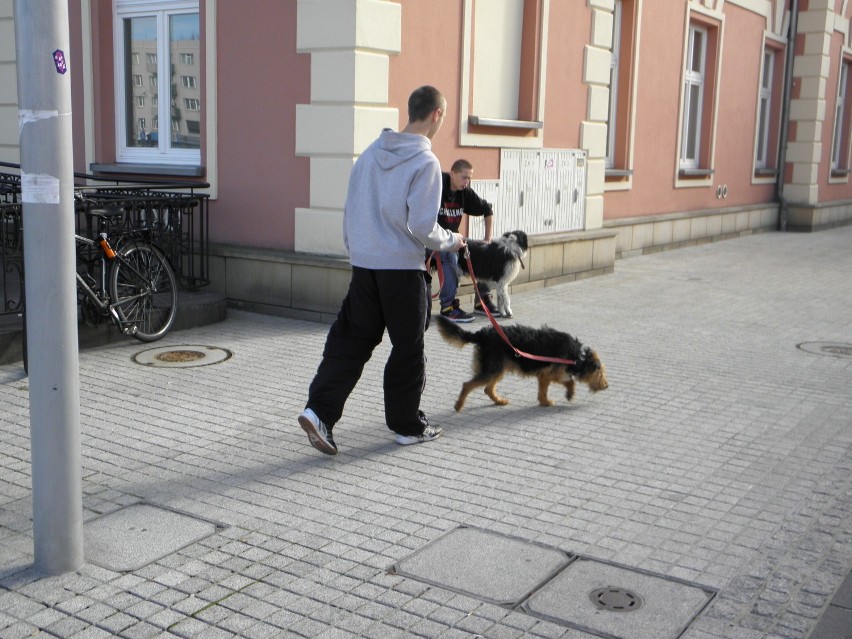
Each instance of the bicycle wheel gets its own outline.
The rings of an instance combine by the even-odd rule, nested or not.
[[[156,341],[166,335],[176,319],[178,295],[176,277],[165,256],[157,248],[144,243],[132,242],[119,250],[111,268],[109,284],[113,307],[122,323],[131,329],[130,333],[139,340],[146,342]]]

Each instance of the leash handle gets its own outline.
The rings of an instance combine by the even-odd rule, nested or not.
[[[475,276],[469,251],[466,244],[464,255],[468,268],[468,272],[473,283],[475,293],[478,300],[486,315],[497,333],[512,350],[516,356],[539,361],[569,365],[574,365],[577,361],[552,357],[533,355],[520,350],[513,345],[482,299]]]

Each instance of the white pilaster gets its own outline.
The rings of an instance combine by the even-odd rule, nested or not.
[[[589,95],[586,118],[581,124],[581,146],[588,154],[585,211],[585,226],[587,230],[601,228],[603,223],[603,196],[605,185],[605,173],[606,145],[610,80],[611,46],[613,34],[613,22],[614,2],[610,0],[590,0],[589,5],[593,7],[592,14],[592,29],[590,41],[585,47],[584,54],[583,80],[589,87]]]
[[[798,37],[802,40],[802,52],[796,57],[793,67],[793,75],[798,84],[798,94],[791,100],[790,111],[791,122],[795,123],[796,139],[789,142],[787,160],[792,169],[790,182],[785,185],[785,197],[794,204],[817,204],[819,199],[819,163],[824,154],[822,140],[823,122],[832,127],[831,121],[827,119],[826,97],[828,92],[836,89],[828,86],[830,63],[831,40],[836,20],[832,2],[810,1],[808,10],[800,13],[798,21]]]
[[[307,253],[337,255],[345,255],[342,232],[342,215],[350,172],[355,159],[377,136],[383,127],[397,128],[399,120],[398,110],[388,108],[389,56],[399,53],[401,48],[401,4],[387,0],[298,0],[297,25],[297,51],[311,54],[311,104],[296,106],[296,155],[310,157],[310,207],[295,209],[295,250]]]

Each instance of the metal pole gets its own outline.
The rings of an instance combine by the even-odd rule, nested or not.
[[[31,440],[34,555],[34,568],[40,573],[55,574],[76,570],[83,564],[82,497],[77,322],[76,301],[70,72],[68,68],[69,29],[67,0],[15,0],[15,21],[22,188]]]

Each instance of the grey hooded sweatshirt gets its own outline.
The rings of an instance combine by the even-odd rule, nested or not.
[[[442,189],[442,176],[439,162],[431,150],[431,141],[426,136],[384,129],[377,140],[368,147],[355,163],[351,173],[344,213],[344,241],[353,266],[378,270],[425,270],[424,247],[433,250],[450,250],[454,242],[452,233],[438,226],[437,221]]]

